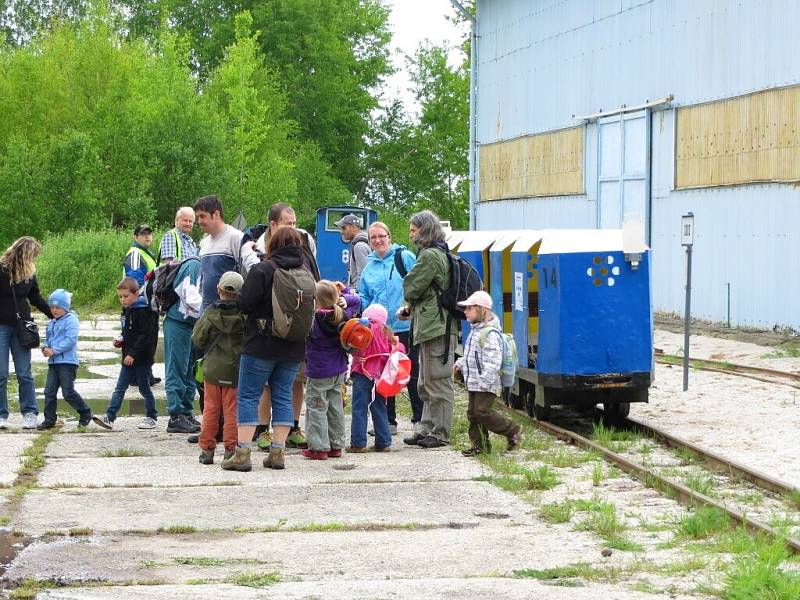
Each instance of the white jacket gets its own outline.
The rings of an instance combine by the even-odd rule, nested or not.
[[[471,323],[471,330],[464,347],[464,354],[456,361],[455,366],[462,371],[466,387],[468,391],[496,392],[500,384],[499,376],[503,355],[503,344],[500,335],[486,334],[484,345],[480,346],[480,333],[484,328],[491,327],[501,330],[498,318],[496,316],[487,322]]]

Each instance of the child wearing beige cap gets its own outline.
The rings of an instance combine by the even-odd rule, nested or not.
[[[230,270],[221,276],[217,288],[219,299],[205,310],[195,325],[192,334],[192,344],[203,351],[202,368],[205,393],[202,423],[198,444],[202,450],[198,461],[202,464],[213,464],[221,412],[223,417],[223,441],[225,448],[225,458],[229,459],[235,452],[237,441],[237,403],[238,369],[245,319],[239,308],[236,300],[243,284],[243,276]],[[221,466],[226,469],[226,460]]]
[[[463,307],[467,319],[471,324],[471,330],[465,344],[463,356],[454,363],[453,370],[462,372],[468,392],[469,401],[467,413],[469,424],[468,433],[473,446],[461,452],[466,456],[474,456],[491,451],[488,431],[505,436],[508,441],[507,450],[514,450],[520,445],[522,427],[493,408],[500,381],[499,377],[503,356],[503,341],[499,321],[492,311],[492,300],[490,295],[484,291],[476,291],[466,300],[457,304]]]

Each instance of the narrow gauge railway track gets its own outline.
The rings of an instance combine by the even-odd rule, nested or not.
[[[727,514],[731,520],[740,524],[752,532],[767,535],[772,538],[783,539],[794,554],[800,554],[800,540],[791,537],[787,538],[777,530],[762,521],[748,517],[742,512],[726,505],[706,495],[691,489],[671,478],[662,476],[653,469],[612,451],[604,446],[573,431],[547,421],[532,420],[534,425],[543,431],[561,440],[587,450],[598,452],[608,461],[646,485],[666,492],[685,505],[692,506],[704,505],[715,508]],[[742,477],[765,489],[782,494],[794,489],[787,484],[751,470],[693,445],[649,426],[628,419],[628,426],[640,429],[645,433],[652,432],[652,437],[674,447],[683,447],[695,452],[711,464],[717,463],[716,470],[724,470],[733,476]]]
[[[695,369],[744,377],[768,383],[774,383],[800,389],[800,374],[764,368],[712,360],[689,358],[689,365]],[[655,358],[656,362],[664,364],[678,365],[682,364],[683,357],[665,354],[656,349]]]

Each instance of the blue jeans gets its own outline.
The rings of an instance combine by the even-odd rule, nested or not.
[[[167,403],[167,410],[170,415],[192,414],[195,395],[197,387],[194,375],[194,361],[195,357],[192,349],[191,338],[193,327],[191,323],[180,322],[167,316],[163,323],[165,363],[165,387]]]
[[[390,447],[392,442],[387,413],[387,406],[385,398],[377,394],[373,397],[373,381],[360,373],[352,373],[351,446],[356,447],[367,447],[367,412],[371,413],[375,435],[375,445],[377,449]]]
[[[44,407],[44,422],[55,423],[57,419],[57,391],[60,386],[63,399],[78,413],[81,423],[87,424],[91,419],[92,411],[74,387],[74,383],[78,366],[74,364],[59,363],[49,365],[47,378],[44,393],[45,402]]]
[[[38,415],[38,408],[36,400],[34,382],[31,370],[31,350],[22,347],[18,340],[15,327],[7,325],[0,324],[0,418],[8,418],[9,413],[8,408],[7,383],[9,374],[9,349],[13,359],[16,377],[19,385],[19,398],[20,410],[22,414],[31,413]]]
[[[129,367],[122,364],[117,383],[106,412],[109,420],[114,421],[121,406],[126,391],[132,382],[136,382],[140,393],[145,400],[146,416],[157,420],[157,415],[155,399],[150,387],[149,381],[152,365],[148,363],[144,364],[135,364]]]
[[[269,360],[242,353],[240,359],[237,397],[238,405],[238,422],[239,426],[258,425],[257,406],[265,384],[269,385],[271,393],[272,415],[272,426],[293,426],[294,420],[292,405],[292,390],[294,381],[300,365],[300,362]]]

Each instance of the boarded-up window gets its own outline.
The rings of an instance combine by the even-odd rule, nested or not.
[[[731,99],[677,109],[676,169],[675,184],[677,188],[705,187],[774,181],[800,181],[800,86],[765,91]]]
[[[480,149],[480,201],[542,196],[584,194],[584,139],[583,126],[548,133],[532,135],[492,144],[482,145]]]

